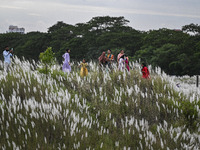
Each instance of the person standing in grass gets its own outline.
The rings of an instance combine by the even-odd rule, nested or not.
[[[84,58],[82,62],[80,65],[81,67],[80,76],[83,77],[88,75],[88,71],[87,68],[88,64],[86,62]]]
[[[124,71],[125,69],[125,56],[123,54],[119,59],[118,63],[118,67],[119,71]]]
[[[119,59],[122,58],[120,57],[124,55],[124,50],[121,50],[117,57],[117,62],[119,65]]]
[[[69,52],[70,54],[70,49],[67,49],[65,55],[64,53],[62,57],[64,58],[63,68],[62,66],[63,73],[64,72],[70,73],[71,71],[70,61],[70,57]]]
[[[109,49],[107,52],[106,56],[107,60],[107,64],[110,69],[111,67],[111,65],[114,60],[114,56],[115,55],[111,54],[111,50]]]
[[[6,46],[4,52],[3,50],[4,64],[4,70],[7,71],[8,71],[9,68],[11,63],[11,57],[13,56],[12,52],[13,54],[13,50],[9,50],[9,48],[10,47]]]
[[[107,61],[106,53],[104,52],[102,52],[102,54],[98,59],[99,61],[99,65],[104,66],[105,66],[105,65]]]
[[[142,78],[148,79],[149,77],[150,79],[150,74],[148,68],[147,68],[145,63],[142,63],[142,70],[141,71],[143,75],[142,74]]]

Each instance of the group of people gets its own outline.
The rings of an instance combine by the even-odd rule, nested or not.
[[[99,64],[102,67],[109,67],[111,70],[112,66],[112,62],[113,63],[115,62],[114,57],[110,49],[107,51],[107,55],[105,52],[102,52],[101,56],[98,58]],[[121,71],[126,71],[124,70],[130,71],[129,62],[129,58],[126,56],[125,55],[124,50],[121,50],[117,57],[118,70]],[[65,72],[69,73],[71,70],[70,61],[70,57],[69,52],[70,54],[70,49],[67,49],[65,54],[63,54],[62,58],[63,56],[64,60],[62,70]],[[80,65],[81,67],[80,76],[83,77],[88,75],[88,72],[87,68],[88,64],[86,62],[84,58],[82,62]],[[149,77],[150,79],[150,74],[148,69],[145,63],[142,63],[142,69],[141,71],[143,75],[142,74],[142,78],[148,79]]]
[[[110,48],[107,52],[107,55],[104,51],[98,59],[99,61],[99,65],[103,67],[108,67],[111,69],[112,67],[112,63],[114,63],[114,56],[111,51]],[[130,71],[129,62],[129,58],[125,56],[124,50],[121,50],[117,57],[118,70],[121,71],[126,71],[124,70]],[[13,55],[13,49],[11,49],[7,46],[5,46],[5,50],[3,51],[4,63],[4,70],[7,72],[9,69],[11,62],[11,58]],[[62,68],[63,72],[67,72],[67,73],[71,72],[70,55],[70,49],[66,49],[66,51],[63,55],[64,60]],[[88,64],[86,62],[84,58],[82,62],[80,65],[81,69],[80,74],[81,77],[87,76],[88,74],[88,72],[87,68]],[[150,78],[149,71],[146,65],[143,62],[142,66],[142,70],[141,71],[143,75],[141,76],[144,78]]]
[[[66,49],[66,52],[61,56],[65,59],[64,60],[62,68],[63,72],[71,73],[69,72],[71,72],[70,57],[69,52],[70,54],[70,49]],[[87,68],[88,64],[86,62],[84,58],[82,62],[80,65],[81,67],[80,76],[83,77],[88,75],[88,72]]]
[[[125,56],[124,51],[125,50],[121,50],[117,57],[118,68],[120,72],[121,71],[122,71],[126,69],[129,71],[130,70],[129,66],[128,57]],[[114,56],[111,52],[111,50],[108,50],[107,53],[107,55],[104,51],[102,54],[98,59],[99,60],[99,64],[102,66],[106,66],[107,65],[110,69],[111,67],[111,65],[114,61]]]

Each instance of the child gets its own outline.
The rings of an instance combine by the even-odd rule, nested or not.
[[[142,71],[143,76],[141,77],[146,79],[150,78],[150,76],[148,68],[147,68],[145,63],[142,63],[142,67],[143,67],[141,71]]]
[[[80,76],[83,77],[88,75],[88,71],[87,68],[88,64],[86,62],[84,58],[82,62],[80,65],[81,67]]]

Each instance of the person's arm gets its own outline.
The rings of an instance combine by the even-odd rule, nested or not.
[[[68,52],[68,57],[69,63],[70,65],[70,56]]]
[[[70,65],[70,57],[68,52],[66,55],[66,59],[69,65]]]
[[[6,57],[7,55],[5,51],[3,51],[3,56]]]
[[[111,61],[114,61],[114,55],[111,56]]]
[[[145,68],[143,68],[142,71],[142,73],[145,73]]]
[[[148,68],[147,69],[147,74],[149,77],[150,74]]]
[[[119,62],[119,55],[121,54],[118,54],[117,59],[118,64]]]
[[[106,62],[109,61],[109,58],[105,57],[104,58]]]
[[[9,54],[12,58],[13,54],[13,52],[12,48],[9,52]]]

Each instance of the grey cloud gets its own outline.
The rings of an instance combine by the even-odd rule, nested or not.
[[[19,24],[27,29],[26,31],[38,30],[41,31],[46,31],[48,27],[54,24],[58,21],[63,21],[67,23],[72,24],[89,21],[92,17],[97,16],[103,16],[107,15],[114,16],[123,16],[127,17],[130,21],[130,25],[134,27],[141,27],[147,30],[154,27],[157,28],[154,22],[150,18],[157,19],[158,25],[167,27],[172,25],[170,24],[178,25],[177,21],[183,23],[191,21],[197,21],[193,23],[199,23],[200,13],[197,8],[198,8],[200,2],[195,0],[191,0],[189,5],[187,0],[178,0],[174,1],[170,0],[165,1],[161,0],[56,0],[58,1],[52,0],[0,0],[1,4],[0,9],[0,20],[3,20],[0,23],[0,32],[5,32],[5,25],[7,29],[10,24],[17,25]],[[191,4],[194,1],[196,5]],[[164,18],[169,21],[165,22]],[[159,24],[159,19],[161,21]]]

